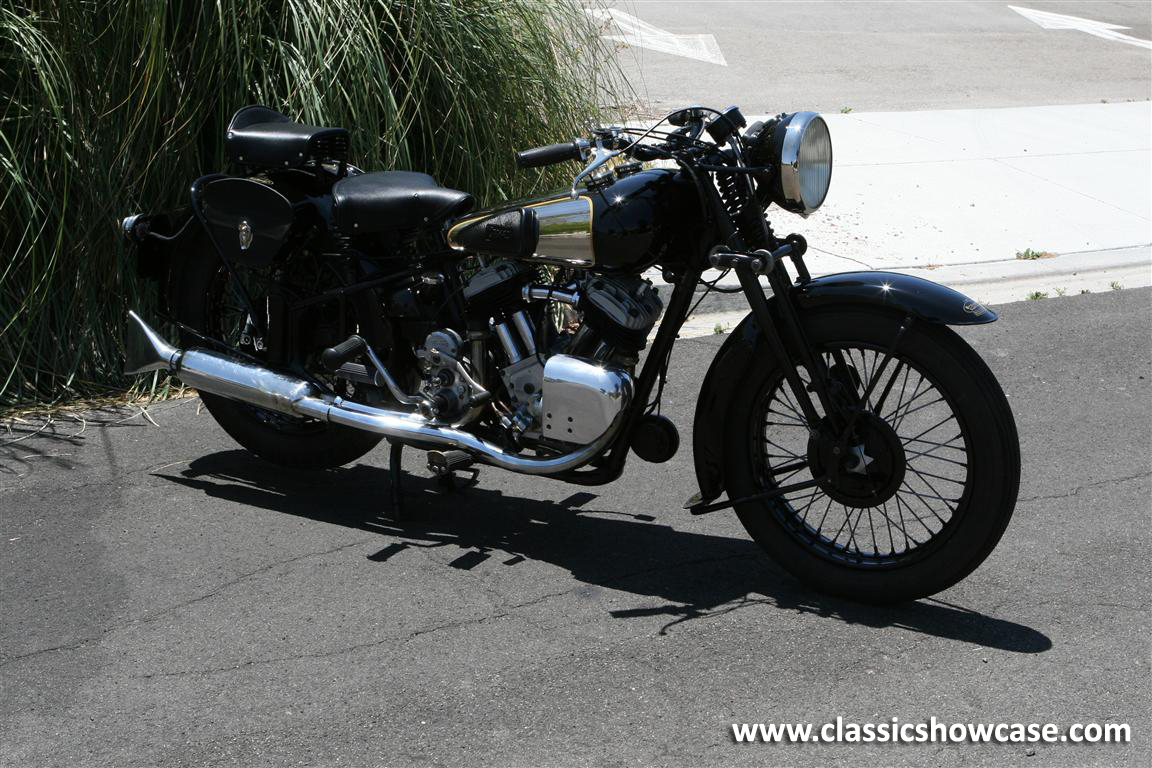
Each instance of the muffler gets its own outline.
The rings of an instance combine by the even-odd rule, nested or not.
[[[134,374],[160,370],[167,371],[192,388],[288,415],[309,418],[381,434],[391,441],[425,448],[448,447],[468,452],[479,462],[519,473],[545,475],[562,473],[582,466],[601,452],[614,438],[627,408],[621,408],[617,417],[600,438],[570,453],[542,458],[509,453],[496,445],[464,431],[431,423],[417,413],[365,405],[322,393],[310,383],[224,354],[200,348],[181,350],[168,342],[134,312],[130,310],[126,344],[125,374]]]

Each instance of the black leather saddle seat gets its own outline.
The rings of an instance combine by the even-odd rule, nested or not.
[[[360,174],[342,179],[333,185],[333,220],[336,227],[346,234],[363,234],[394,230],[412,230],[437,225],[471,210],[475,202],[472,194],[439,186],[433,177],[426,174],[406,171],[385,171]]]
[[[347,130],[340,128],[311,126],[296,123],[284,115],[262,106],[249,106],[236,111],[229,125],[225,143],[226,154],[231,161],[244,166],[260,168],[296,168],[313,161],[346,161],[349,139]]]

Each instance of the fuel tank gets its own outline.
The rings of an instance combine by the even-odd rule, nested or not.
[[[581,188],[574,199],[567,190],[506,204],[470,215],[452,225],[446,238],[453,249],[513,258],[547,265],[586,269],[598,273],[637,273],[657,263],[681,260],[685,257],[676,247],[691,247],[689,237],[702,225],[698,195],[691,180],[677,170],[662,168],[643,170],[636,165],[619,167],[614,175],[602,177]]]

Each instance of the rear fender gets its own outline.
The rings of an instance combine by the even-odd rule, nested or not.
[[[201,230],[199,223],[194,219],[191,209],[186,208],[155,214],[137,214],[124,218],[121,222],[121,230],[135,263],[135,272],[139,278],[158,284],[159,311],[166,312],[170,310],[169,286],[174,272],[178,270],[182,252]]]
[[[996,313],[957,291],[921,278],[889,272],[855,272],[824,276],[793,287],[792,295],[802,316],[804,311],[830,306],[853,306],[868,305],[900,312],[925,322],[946,325],[971,325],[989,323],[997,319]],[[707,502],[718,498],[724,491],[725,430],[728,410],[737,389],[754,360],[771,354],[753,315],[749,313],[729,336],[716,355],[702,384],[695,412],[693,435],[693,453],[701,500]],[[775,315],[777,298],[768,297],[770,311]]]

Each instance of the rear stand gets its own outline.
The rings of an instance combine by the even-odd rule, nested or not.
[[[447,451],[428,451],[428,468],[436,478],[438,484],[444,492],[452,492],[476,485],[478,481],[479,469],[473,465],[473,457],[462,451],[451,450]],[[400,443],[390,443],[389,461],[391,508],[392,518],[398,521],[407,519],[408,515],[403,502],[402,471],[402,456],[404,445]],[[461,485],[457,480],[457,472],[467,472],[470,476]]]
[[[406,518],[405,510],[403,504],[402,481],[402,453],[404,447],[402,443],[390,443],[389,465],[390,477],[391,509],[391,515],[393,519],[398,521]]]

